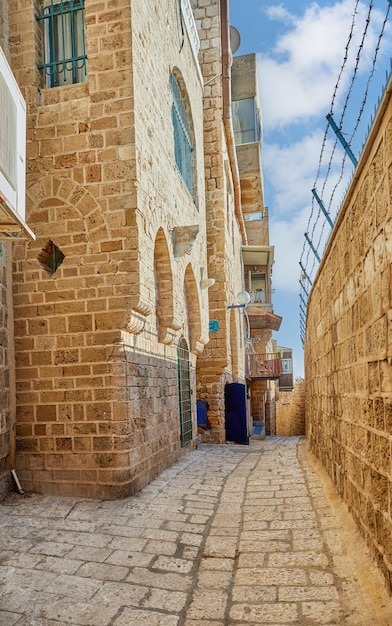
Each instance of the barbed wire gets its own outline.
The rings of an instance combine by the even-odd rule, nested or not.
[[[311,284],[318,265],[317,255],[321,259],[330,234],[325,228],[328,223],[324,211],[331,215],[336,205],[335,220],[341,208],[336,200],[337,193],[345,183],[346,189],[355,167],[355,157],[347,174],[347,156],[354,139],[358,134],[365,115],[370,93],[370,87],[376,74],[377,62],[391,7],[389,0],[386,1],[387,7],[376,40],[370,71],[365,82],[359,80],[362,57],[374,13],[375,5],[374,0],[368,2],[366,15],[363,22],[358,20],[360,0],[355,0],[350,28],[344,52],[343,59],[333,91],[328,119],[323,137],[313,190],[317,189],[318,183],[321,188],[319,197],[324,210],[318,201],[319,209],[315,212],[315,198],[313,197],[306,231],[311,243],[305,238],[300,259],[301,266],[305,271],[301,273],[301,281],[305,280]],[[357,28],[363,28],[356,52],[355,61],[341,110],[335,138],[331,145],[329,159],[325,158],[329,145],[328,136],[331,128],[330,117],[334,115],[339,92],[349,61]],[[343,132],[343,123],[346,118],[349,126],[348,115],[356,121],[351,132]],[[358,152],[362,149],[371,125],[371,113],[368,113],[368,129],[362,133],[362,144],[358,148]],[[358,114],[352,113],[358,105],[360,101]],[[345,151],[339,149],[340,143],[344,143]],[[378,15],[382,11],[378,8]]]

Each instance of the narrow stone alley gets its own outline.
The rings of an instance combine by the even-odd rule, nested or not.
[[[134,497],[115,501],[99,501],[31,495],[13,495],[0,505],[1,546],[0,563],[0,626],[109,626],[197,626],[314,625],[387,626],[392,624],[392,606],[381,577],[368,557],[364,544],[321,466],[307,451],[305,441],[300,438],[270,437],[263,441],[252,440],[249,446],[223,445],[203,445],[196,451],[187,455]]]

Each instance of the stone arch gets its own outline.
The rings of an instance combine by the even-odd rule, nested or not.
[[[202,335],[201,312],[199,295],[197,285],[192,267],[193,266],[189,263],[186,268],[184,278],[184,290],[187,318],[187,323],[189,331],[189,340],[191,351],[196,354],[201,352],[204,348],[204,344],[202,341]]]
[[[139,224],[134,215],[127,222],[127,226],[114,244],[111,235],[111,230],[105,213],[98,200],[85,188],[79,183],[64,177],[47,176],[27,188],[27,219],[37,237],[36,242],[31,244],[27,252],[28,260],[35,263],[38,248],[45,244],[51,238],[65,255],[64,269],[67,265],[67,259],[72,258],[73,267],[81,265],[84,255],[106,253],[116,249],[135,251],[139,250]],[[140,261],[135,253],[131,268],[128,272],[134,283],[129,285],[129,296],[124,295],[124,302],[127,302],[127,312],[121,325],[131,333],[140,333],[145,325],[145,317],[152,312],[151,303],[141,294],[140,273]],[[115,274],[117,261],[113,261],[113,266],[109,273]]]
[[[28,219],[31,220],[38,207],[48,203],[48,199],[55,198],[63,202],[63,204],[74,208],[80,216],[86,219],[86,226],[92,231],[106,223],[103,215],[101,215],[102,221],[93,220],[92,215],[98,211],[99,205],[95,197],[80,184],[68,178],[49,176],[28,187],[26,194],[27,204]]]
[[[109,230],[105,217],[100,210],[99,204],[93,195],[78,183],[67,178],[60,178],[49,176],[28,188],[26,196],[27,202],[27,219],[32,225],[37,238],[46,237],[53,233],[63,240],[67,240],[67,245],[85,244],[87,251],[87,244],[100,240],[109,239]]]
[[[154,252],[154,270],[158,335],[158,341],[162,343],[168,344],[172,343],[175,337],[175,331],[181,327],[181,322],[175,320],[174,311],[174,294],[172,270],[169,250],[165,234],[162,228],[159,228],[155,239]]]

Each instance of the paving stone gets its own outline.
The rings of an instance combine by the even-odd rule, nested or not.
[[[182,533],[179,540],[181,544],[186,544],[190,546],[200,546],[203,541],[203,535],[201,534],[189,533],[190,532],[186,533]]]
[[[172,542],[155,540],[149,540],[143,549],[143,551],[146,553],[164,555],[174,555],[176,552],[178,547],[176,542]]]
[[[278,568],[256,568],[242,569],[237,571],[235,579],[235,584],[242,585],[281,585],[296,584],[301,585],[306,584],[307,580],[306,570],[302,569]]]
[[[278,598],[278,587],[272,586],[253,586],[252,587],[235,585],[233,589],[232,596],[232,602],[239,603],[260,604],[264,602],[276,602]]]
[[[145,586],[123,583],[105,582],[100,588],[94,596],[94,600],[99,605],[112,605],[117,607],[117,609],[123,606],[138,606],[150,592],[150,588]]]
[[[187,600],[187,594],[183,592],[170,591],[157,589],[153,589],[143,601],[142,606],[147,608],[164,610],[175,613],[180,613],[183,609]]]
[[[337,602],[306,602],[301,605],[303,616],[314,621],[314,623],[323,625],[327,622],[331,622],[337,624],[341,624],[343,613],[342,606]]]
[[[323,479],[302,451],[299,438],[267,438],[262,441],[251,441],[249,447],[201,445],[198,450],[183,457],[136,496],[113,502],[34,496],[30,498],[15,496],[0,507],[0,586],[0,626],[161,626],[327,626],[392,626],[392,606],[380,588],[376,603],[348,558],[350,552],[349,535],[342,533],[340,521],[326,496]]]
[[[61,574],[74,574],[78,571],[81,566],[81,562],[76,560],[70,560],[69,558],[45,557],[40,559],[40,561],[34,566],[38,570],[42,570],[56,573]]]
[[[231,559],[215,557],[208,557],[203,554],[203,558],[199,566],[199,571],[203,572],[204,570],[223,571],[232,571],[233,567],[233,563]]]
[[[108,548],[99,548],[87,546],[74,546],[67,554],[67,559],[81,561],[91,561],[99,563],[105,561],[111,554],[112,550]]]
[[[222,621],[210,620],[190,619],[186,619],[184,626],[225,626],[226,622]]]
[[[185,559],[189,559],[193,561],[195,561],[199,553],[199,549],[194,547],[186,546],[183,545],[181,550],[179,552],[179,556],[180,556]]]
[[[204,589],[200,592],[197,588],[193,594],[192,601],[187,611],[187,618],[192,619],[206,619],[215,620],[224,619],[227,601],[227,596],[220,591],[208,591]]]
[[[317,552],[294,552],[290,553],[273,553],[268,556],[268,567],[294,567],[299,566],[310,567],[314,566],[327,567],[329,563],[328,555]]]
[[[262,552],[266,553],[275,552],[282,552],[287,551],[291,549],[291,543],[287,542],[279,541],[240,541],[239,546],[239,552]]]
[[[286,602],[301,602],[307,600],[338,600],[339,598],[336,588],[331,586],[319,587],[315,586],[311,587],[291,586],[286,587],[282,586],[279,589],[278,597],[279,601]]]
[[[93,563],[85,563],[78,568],[78,576],[86,578],[108,581],[123,581],[129,572],[129,568],[121,566],[104,563]]]
[[[277,602],[272,604],[265,603],[261,603],[257,605],[245,604],[234,604],[230,611],[230,615],[231,619],[249,624],[249,623],[260,624],[268,624],[272,622],[289,623],[298,622],[298,606],[294,603],[281,603]]]
[[[170,573],[152,572],[146,569],[137,567],[131,572],[127,578],[127,582],[150,587],[156,587],[164,589],[173,590],[184,591],[188,590],[191,585],[192,581],[191,577],[174,573]]]
[[[141,538],[135,538],[119,536],[113,536],[110,542],[110,549],[115,550],[123,550],[131,552],[138,551],[142,551],[147,544],[148,540]]]
[[[159,556],[154,562],[153,569],[175,572],[180,573],[188,573],[192,570],[193,566],[193,562],[189,560]]]
[[[155,613],[152,611],[136,609],[127,609],[129,608],[123,610],[120,616],[113,621],[113,626],[129,626],[132,624],[139,626],[178,626],[179,622],[179,618],[172,615],[163,615],[159,613]]]
[[[102,581],[87,579],[79,576],[61,575],[44,587],[46,592],[69,597],[79,600],[89,600],[102,585]]]
[[[197,584],[199,588],[205,587],[204,588],[213,590],[218,589],[225,590],[229,588],[232,578],[232,571],[231,569],[227,571],[216,571],[209,570],[203,571],[199,571],[197,580]]]
[[[142,538],[152,539],[170,542],[174,542],[174,543],[178,541],[178,532],[162,529],[146,529],[142,534]]]
[[[67,555],[71,550],[74,546],[71,544],[56,542],[44,542],[34,547],[29,551],[33,554],[38,554],[50,556],[56,556],[61,557]]]
[[[4,611],[0,611],[0,622],[1,626],[14,626],[21,618],[21,614],[16,613],[12,613]]]
[[[36,623],[46,625],[46,620],[56,620],[56,626],[58,621],[62,621],[68,624],[77,624],[81,626],[107,626],[112,623],[117,611],[114,606],[108,606],[100,605],[95,602],[81,602],[71,598],[62,598],[45,606],[41,606],[37,617],[30,622],[35,626]],[[37,612],[34,610],[33,616]]]
[[[334,579],[333,575],[327,572],[323,571],[316,570],[312,571],[312,569],[309,573],[309,578],[311,583],[315,585],[333,585],[334,583]]]
[[[256,552],[239,553],[237,563],[238,571],[242,568],[262,568],[265,566],[266,558],[266,554],[260,551]]]
[[[147,567],[151,564],[155,557],[155,554],[148,554],[137,552],[128,552],[121,550],[116,550],[111,554],[107,557],[105,562],[109,564],[127,566],[128,568],[133,567]]]

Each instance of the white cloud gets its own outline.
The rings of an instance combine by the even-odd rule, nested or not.
[[[258,56],[260,84],[264,123],[269,130],[297,122],[303,122],[306,117],[310,118],[328,113],[339,70],[342,65],[353,16],[353,0],[344,0],[331,6],[320,7],[317,3],[313,3],[301,16],[291,14],[281,6],[267,9],[267,16],[290,24],[289,30],[281,37],[268,55],[262,53]],[[346,92],[347,84],[351,77],[351,71],[354,66],[359,44],[364,28],[367,11],[366,5],[360,2],[356,19],[356,25],[347,63],[347,70],[343,75],[341,86],[342,98]],[[383,15],[374,9],[363,51],[363,65],[370,66]]]
[[[300,274],[299,260],[301,256],[306,228],[309,215],[309,205],[299,212],[290,220],[277,220],[270,218],[270,239],[276,247],[272,278],[274,289],[292,293],[298,293],[300,288],[298,282]]]
[[[286,9],[281,5],[275,6],[265,7],[265,12],[270,20],[277,20],[282,22],[291,24],[295,22],[295,17]]]
[[[300,141],[284,146],[265,144],[263,152],[263,165],[273,197],[273,204],[270,208],[270,239],[276,247],[276,261],[273,274],[274,286],[283,291],[298,291],[299,262],[304,244],[304,233],[310,231],[312,242],[321,257],[331,231],[331,228],[312,193],[319,161],[320,148],[323,136],[322,130],[317,130]],[[327,178],[325,178],[325,170],[327,166],[323,162],[316,191],[333,222],[339,209],[352,173],[350,162],[341,172],[342,159],[337,159],[330,167]],[[328,153],[333,149],[333,140],[327,139],[324,150]],[[310,253],[310,268],[315,260],[313,252]],[[309,249],[307,242],[304,246]]]
[[[323,131],[317,130],[299,141],[282,146],[275,143],[273,144],[263,143],[263,168],[267,178],[274,191],[274,199],[273,214],[288,215],[311,199],[311,191],[313,187],[318,164],[323,137]]]

